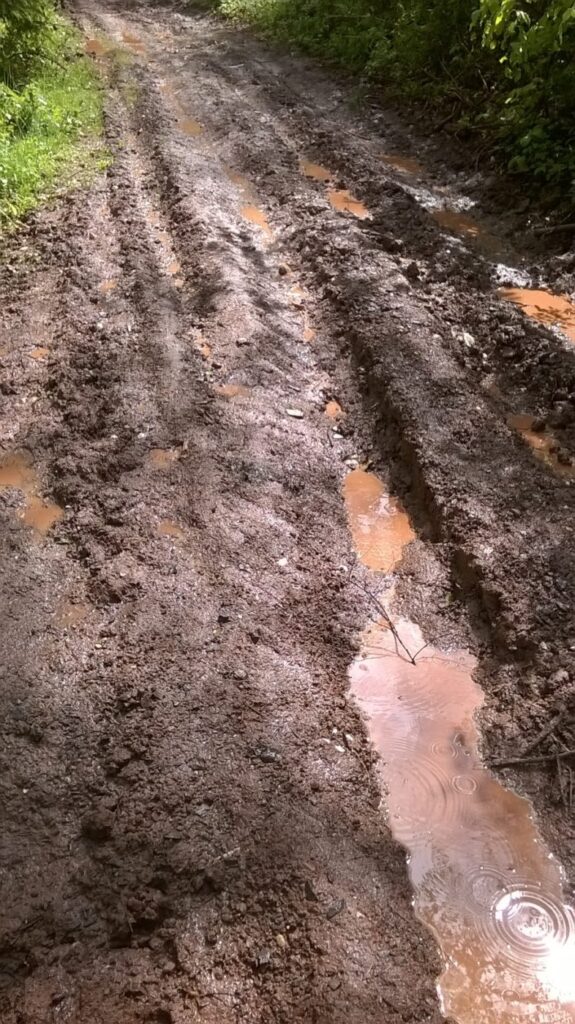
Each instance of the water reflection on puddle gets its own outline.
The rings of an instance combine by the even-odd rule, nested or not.
[[[503,298],[511,301],[518,306],[530,317],[542,323],[560,328],[570,340],[575,342],[575,304],[566,296],[553,294],[546,290],[542,290],[518,288],[499,288],[499,295]]]
[[[569,463],[564,463],[559,459],[558,454],[560,447],[552,433],[548,430],[535,431],[533,428],[537,418],[527,414],[509,415],[507,422],[512,429],[516,430],[534,451],[536,455],[549,465],[559,474],[563,476],[574,476],[575,468]]]
[[[40,484],[37,474],[28,456],[23,453],[16,453],[4,457],[0,462],[0,489],[13,488],[21,491],[25,497],[24,509],[18,513],[20,519],[38,533],[44,536],[62,517],[65,511],[55,503],[43,500],[39,494]]]
[[[381,759],[379,766],[392,833],[406,848],[417,914],[433,933],[443,953],[445,967],[439,982],[443,1013],[463,1024],[521,1024],[530,1020],[556,1024],[572,1024],[575,1018],[575,914],[563,901],[561,870],[543,843],[532,818],[530,803],[503,788],[481,764],[474,716],[484,699],[472,676],[476,661],[466,650],[443,651],[427,643],[416,624],[396,617],[393,630],[384,618],[367,629],[362,638],[362,650],[350,669],[351,692],[365,715],[371,740]],[[380,481],[366,473],[350,486],[347,476],[344,495],[356,551],[364,565],[394,569],[401,558],[401,545],[395,546],[393,558],[373,558],[399,509],[391,506]]]
[[[396,499],[388,495],[382,483],[374,474],[359,468],[347,474],[344,484],[344,497],[354,545],[360,559],[367,567],[375,570],[390,571],[398,561],[405,546],[415,535],[407,515]]]

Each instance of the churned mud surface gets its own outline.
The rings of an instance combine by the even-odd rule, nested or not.
[[[457,651],[484,694],[471,770],[482,773],[477,746],[502,783],[532,799],[542,835],[567,872],[560,898],[568,899],[573,868],[575,579],[575,353],[569,265],[547,272],[516,256],[511,232],[478,216],[412,152],[400,152],[398,126],[351,111],[344,90],[307,62],[282,56],[214,19],[155,3],[75,0],[74,12],[110,88],[106,134],[114,162],[98,183],[32,219],[1,253],[0,472],[2,632],[2,780],[0,1013],[3,1024],[186,1022],[439,1022],[440,952],[414,913],[404,851],[391,837],[374,750],[348,686],[360,634],[378,614],[371,571],[391,573],[390,614],[434,651]],[[366,532],[372,509],[395,523]],[[573,942],[573,918],[567,910],[563,932]]]

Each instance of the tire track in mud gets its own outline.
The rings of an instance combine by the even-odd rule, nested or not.
[[[282,84],[259,63],[254,95],[236,93],[240,79],[213,56],[213,22],[191,22],[192,66],[187,61],[187,22],[161,8],[168,34],[116,3],[98,5],[97,25],[137,50],[135,64],[119,73],[138,85],[128,109],[114,92],[107,124],[116,160],[98,191],[67,202],[61,223],[31,227],[40,263],[59,273],[58,339],[36,423],[28,425],[19,415],[29,378],[16,372],[13,418],[66,515],[38,556],[40,566],[56,550],[38,627],[49,635],[48,655],[32,645],[26,657],[27,688],[11,736],[10,758],[16,762],[40,715],[48,732],[24,763],[34,782],[28,811],[10,790],[7,862],[21,852],[27,831],[39,836],[30,856],[32,882],[12,894],[3,946],[4,1016],[9,1023],[48,1020],[56,1005],[73,1021],[290,1020],[439,1020],[433,981],[439,970],[435,951],[413,918],[402,856],[376,812],[380,797],[362,727],[345,697],[353,636],[369,617],[361,590],[347,583],[352,560],[339,494],[343,465],[385,455],[395,487],[434,546],[407,565],[399,596],[425,609],[418,620],[430,631],[467,640],[457,584],[478,595],[494,620],[507,611],[501,644],[516,636],[517,595],[496,572],[487,581],[472,542],[497,540],[489,564],[509,557],[524,522],[498,527],[497,480],[480,493],[472,464],[476,442],[482,459],[495,446],[507,494],[512,493],[504,467],[516,462],[512,499],[544,512],[551,535],[558,483],[514,440],[490,398],[483,395],[476,424],[478,383],[437,331],[433,302],[406,275],[412,262],[437,254],[438,230],[396,184],[373,182],[345,145],[337,147],[341,184],[368,202],[375,218],[361,226],[334,212],[325,194],[300,174],[299,160],[335,154],[333,129],[310,129],[308,114],[282,117]],[[242,194],[229,171],[250,181],[272,228],[269,240],[242,217]],[[16,532],[20,567],[6,551],[9,578],[38,595],[24,536]],[[88,610],[74,626],[54,625],[54,613],[69,601]],[[335,428],[324,418],[325,403],[338,398],[349,416]],[[247,54],[218,29],[216,44],[234,63]],[[24,280],[12,315],[16,324],[23,304],[38,308]],[[181,130],[182,109],[204,129],[193,136]],[[475,257],[450,256],[462,279]],[[51,721],[44,706],[69,686]],[[48,657],[54,668],[38,685],[38,666]],[[534,572],[522,564],[517,576],[522,591]],[[519,609],[534,629],[532,599]],[[509,683],[493,664],[490,684]],[[416,223],[408,254],[400,239]],[[117,284],[105,295],[97,287],[112,278]],[[161,85],[173,81],[178,105]],[[354,364],[363,397],[349,376]],[[94,25],[94,10],[77,5]]]

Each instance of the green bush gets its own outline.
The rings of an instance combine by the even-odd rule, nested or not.
[[[68,171],[78,154],[78,141],[82,136],[99,133],[101,125],[101,91],[95,72],[87,59],[78,55],[80,38],[57,14],[50,0],[0,0],[0,225],[23,215],[45,196],[61,174]]]

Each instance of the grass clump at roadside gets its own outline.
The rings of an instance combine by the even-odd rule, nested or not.
[[[575,207],[575,2],[569,0],[434,0],[212,0],[224,15],[243,21],[276,38],[296,43],[307,52],[332,60],[367,81],[382,83],[391,95],[416,101],[440,123],[448,120],[457,133],[476,141],[477,149],[494,154],[508,170],[522,176],[524,183],[552,201]]]
[[[64,181],[68,186],[84,178],[88,172],[106,162],[106,156],[97,140],[102,128],[102,90],[97,74],[90,61],[81,54],[81,41],[78,33],[57,14],[51,0],[0,0],[0,226],[4,227],[17,220],[51,194]]]

